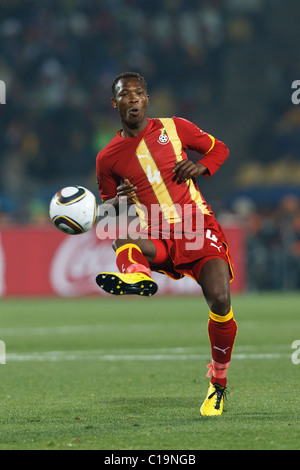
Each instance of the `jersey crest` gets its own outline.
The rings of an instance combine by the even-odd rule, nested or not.
[[[161,145],[165,145],[168,144],[170,140],[165,128],[163,130],[162,128],[161,134],[158,139],[158,143],[163,144]]]

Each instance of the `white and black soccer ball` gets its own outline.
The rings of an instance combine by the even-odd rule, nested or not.
[[[97,213],[97,204],[96,199],[92,192],[81,186],[69,186],[62,189],[55,194],[50,203],[49,213],[51,221],[61,231],[68,234],[73,235],[81,234],[91,229],[95,224]]]

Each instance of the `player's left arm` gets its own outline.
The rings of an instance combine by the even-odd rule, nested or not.
[[[208,171],[206,166],[205,166],[199,162],[195,163],[190,160],[183,160],[179,161],[181,162],[177,162],[173,170],[175,174],[178,181],[183,181],[191,178],[195,178],[201,175],[205,175]]]
[[[183,180],[202,175],[208,177],[214,174],[225,161],[228,157],[229,151],[226,145],[221,141],[216,139],[209,134],[203,131],[191,122],[181,118],[173,118],[176,125],[178,135],[184,148],[197,151],[203,157],[196,163],[189,160],[182,160],[176,164],[173,171],[174,171],[178,179]]]

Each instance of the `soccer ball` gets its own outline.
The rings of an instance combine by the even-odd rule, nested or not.
[[[81,186],[70,186],[62,189],[55,194],[50,203],[49,213],[51,221],[61,231],[68,234],[73,235],[81,234],[91,229],[95,223],[97,214],[97,204],[95,196],[87,189]]]

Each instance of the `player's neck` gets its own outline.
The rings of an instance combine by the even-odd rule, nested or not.
[[[136,137],[144,131],[148,124],[148,120],[145,116],[145,118],[140,124],[133,128],[128,126],[126,123],[122,122],[123,128],[120,135],[124,138]]]

